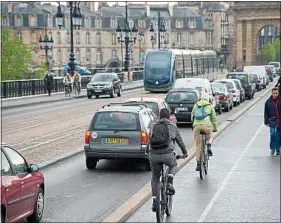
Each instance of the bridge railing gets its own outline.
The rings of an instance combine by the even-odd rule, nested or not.
[[[45,94],[47,93],[46,82],[44,79],[30,79],[26,80],[14,80],[2,81],[1,84],[1,98],[10,98],[26,96],[35,95]],[[54,77],[52,89],[52,92],[63,92],[64,88],[63,77]],[[93,75],[84,75],[86,76],[81,76],[81,83],[82,89],[86,89],[87,85],[90,81],[90,80]],[[136,71],[131,71],[133,72],[132,79],[133,81],[142,80],[143,78],[143,72],[142,70],[138,70]],[[124,72],[119,72],[118,75],[122,83],[124,83]]]

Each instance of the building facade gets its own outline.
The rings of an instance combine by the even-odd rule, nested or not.
[[[165,20],[166,28],[165,38],[161,42],[161,47],[170,48],[199,49],[214,49],[214,25],[212,19],[204,14],[199,10],[182,6],[171,6],[168,4],[159,5],[133,4],[128,4],[128,10],[129,26],[132,28],[135,23],[140,35],[138,36],[135,44],[130,44],[131,67],[142,66],[145,54],[147,50],[158,47],[157,42],[151,42],[149,30],[151,23],[155,24],[153,29],[157,29],[155,17],[158,11]],[[48,35],[54,39],[53,49],[49,54],[53,61],[52,67],[54,71],[63,69],[63,66],[67,64],[69,60],[70,48],[70,31],[69,27],[70,21],[69,10],[66,6],[62,6],[62,10],[65,15],[63,28],[59,29],[56,24],[56,20],[57,6],[45,3],[35,2],[23,2],[25,3],[14,2],[2,3],[2,28],[9,28],[13,29],[15,34],[21,39],[23,43],[32,45],[33,53],[33,61],[34,67],[45,61],[44,51],[40,49],[39,37],[44,35],[44,29],[46,24]],[[123,27],[125,20],[125,7],[116,5],[110,8],[106,3],[101,3],[97,8],[95,2],[81,2],[80,6],[83,17],[82,27],[78,30],[74,30],[74,45],[75,63],[88,68],[108,66],[113,57],[122,65],[125,52],[124,43],[118,43],[116,32],[118,21]]]

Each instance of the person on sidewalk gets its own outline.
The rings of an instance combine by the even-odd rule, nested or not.
[[[51,96],[51,92],[53,87],[53,77],[51,73],[47,73],[47,74],[44,79],[45,79],[47,91],[49,96]]]
[[[213,106],[209,101],[209,97],[208,93],[202,92],[201,95],[201,99],[196,103],[195,103],[191,113],[191,120],[193,124],[194,137],[196,145],[196,160],[197,162],[196,171],[200,171],[200,165],[199,161],[202,144],[202,138],[200,132],[205,132],[207,140],[207,148],[209,156],[210,156],[214,155],[211,149],[211,144],[213,140],[213,137],[212,132],[217,132],[217,119],[215,110]]]
[[[168,189],[170,194],[176,194],[173,185],[173,180],[177,170],[177,163],[176,158],[174,153],[175,147],[174,141],[178,144],[182,151],[184,158],[188,157],[186,147],[183,141],[178,128],[174,124],[169,121],[170,115],[170,111],[166,108],[160,110],[160,120],[153,124],[149,136],[149,141],[146,150],[146,155],[149,150],[149,159],[152,172],[151,184],[153,201],[152,207],[152,211],[155,212],[156,210],[156,198],[157,186],[159,182],[161,174],[161,168],[163,163],[169,167],[168,184]]]
[[[272,94],[269,99],[265,102],[264,111],[264,124],[269,127],[270,131],[270,144],[271,156],[272,154],[273,156],[276,151],[276,155],[280,155],[280,145],[281,147],[280,140],[280,124],[281,104],[279,96],[278,87],[277,89],[276,87],[272,89]]]
[[[72,78],[71,77],[67,72],[64,76],[63,82],[65,86],[65,87],[69,87],[70,91],[71,94],[72,90]]]

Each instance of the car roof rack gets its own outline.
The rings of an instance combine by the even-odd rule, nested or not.
[[[137,107],[142,108],[140,109],[146,108],[148,107],[144,104],[137,104],[125,102],[126,103],[110,103],[106,105],[103,105],[102,108],[114,106],[124,106]]]

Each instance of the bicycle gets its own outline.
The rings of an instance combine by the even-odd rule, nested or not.
[[[71,89],[70,91],[70,87],[67,83],[65,86],[65,96],[67,96],[67,93],[70,97]]]
[[[80,93],[80,89],[79,82],[74,82],[74,89],[75,95],[79,95]]]
[[[173,200],[173,195],[171,195],[167,189],[169,168],[164,164],[162,164],[161,173],[161,179],[159,182],[157,186],[156,201],[156,214],[157,222],[163,222],[164,216],[165,212],[167,216],[171,215]],[[176,155],[176,159],[182,159],[184,158],[183,155]]]
[[[201,180],[207,175],[208,171],[208,165],[209,155],[207,149],[206,150],[207,144],[206,133],[201,131],[200,133],[202,136],[202,145],[200,154],[199,163],[200,161],[200,166],[199,173]]]

